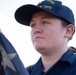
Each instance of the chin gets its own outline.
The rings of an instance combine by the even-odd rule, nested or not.
[[[35,46],[35,49],[40,53],[46,48],[42,46]]]

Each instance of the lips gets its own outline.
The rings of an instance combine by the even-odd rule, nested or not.
[[[43,39],[43,37],[37,36],[32,39],[34,40],[39,39]]]

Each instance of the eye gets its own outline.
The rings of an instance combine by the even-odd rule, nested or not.
[[[49,22],[47,21],[42,21],[42,24],[49,24]]]
[[[31,28],[35,27],[36,24],[32,23],[30,25]]]

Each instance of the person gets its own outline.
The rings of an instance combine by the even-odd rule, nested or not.
[[[72,49],[68,47],[68,41],[70,41],[71,40],[73,35],[75,32],[75,20],[73,12],[70,8],[64,5],[63,5],[61,1],[53,0],[45,0],[39,3],[37,4],[39,5],[27,4],[22,6],[17,9],[15,13],[15,17],[16,21],[22,24],[23,25],[30,26],[31,28],[31,38],[34,48],[35,46],[36,51],[40,53],[41,55],[39,59],[35,64],[31,65],[28,66],[27,69],[30,75],[76,75],[76,56],[72,50]]]

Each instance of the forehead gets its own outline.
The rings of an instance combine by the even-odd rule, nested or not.
[[[34,13],[31,19],[40,17],[51,18],[58,18],[58,17],[52,14],[45,11],[40,11],[35,13]]]

